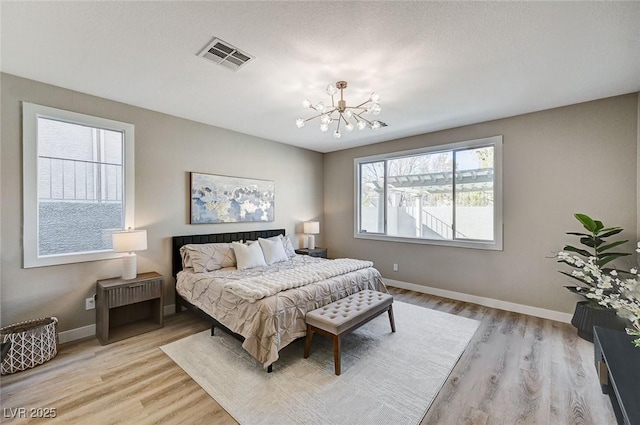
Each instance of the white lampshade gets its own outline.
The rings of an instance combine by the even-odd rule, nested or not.
[[[113,252],[130,252],[146,250],[147,248],[147,234],[146,230],[128,230],[126,231],[114,232],[112,236]]]
[[[315,249],[315,234],[319,234],[319,222],[315,221],[311,221],[303,223],[303,229],[305,234],[309,234],[307,238],[308,242],[307,244],[309,249]]]
[[[137,277],[137,259],[135,251],[147,250],[147,235],[146,230],[130,230],[115,232],[112,235],[113,252],[127,252],[122,258],[123,262],[123,267],[122,278],[128,280],[133,279]]]
[[[306,234],[318,234],[320,233],[319,222],[315,221],[311,221],[309,222],[305,222],[303,226],[304,232]]]

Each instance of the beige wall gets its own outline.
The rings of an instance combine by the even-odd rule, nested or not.
[[[301,222],[311,219],[322,219],[323,195],[323,154],[234,132],[8,75],[1,74],[1,225],[0,304],[2,326],[22,320],[53,315],[59,317],[61,332],[95,323],[95,311],[84,311],[84,299],[95,293],[95,280],[120,275],[121,260],[108,260],[76,264],[27,269],[22,269],[22,189],[21,100],[135,124],[135,217],[135,227],[147,229],[149,249],[138,254],[138,271],[157,271],[165,276],[165,305],[173,304],[173,282],[171,278],[170,237],[174,235],[195,234],[270,228],[285,228],[289,234],[302,231]],[[189,225],[188,171],[275,180],[276,200],[275,223],[262,223],[207,225]]]
[[[622,96],[327,154],[321,154],[0,73],[1,84],[0,215],[0,325],[36,317],[54,315],[60,318],[61,332],[95,323],[94,311],[84,311],[84,299],[95,292],[95,280],[120,274],[120,260],[112,260],[22,270],[22,195],[21,100],[135,124],[136,132],[136,227],[148,229],[149,250],[138,254],[139,271],[155,270],[170,277],[170,236],[281,227],[292,233],[301,233],[300,222],[313,218],[323,221],[316,245],[329,247],[331,257],[346,256],[372,259],[386,278],[485,297],[570,313],[577,298],[561,287],[568,282],[557,272],[558,266],[549,256],[569,241],[564,232],[579,229],[571,214],[580,211],[625,228],[624,236],[633,241],[640,232],[637,208],[640,170],[640,135],[638,131],[640,100],[637,94]],[[504,251],[497,252],[389,242],[357,240],[353,238],[353,158],[489,136],[504,134]],[[275,180],[276,188],[276,222],[265,224],[188,225],[188,175],[192,171]],[[173,303],[173,280],[168,277],[165,288],[167,306]],[[391,272],[392,263],[399,263],[399,272]]]
[[[580,231],[580,225],[573,217],[573,213],[582,212],[604,221],[605,225],[618,225],[624,227],[624,237],[634,242],[637,234],[637,206],[638,97],[637,93],[560,108],[326,154],[324,161],[324,235],[331,257],[350,256],[372,260],[385,278],[467,294],[563,312],[572,312],[577,298],[564,289],[568,279],[558,273],[559,265],[550,257],[570,240],[565,231]],[[359,157],[480,138],[495,135],[504,135],[504,251],[492,251],[354,239],[354,158]],[[630,253],[636,244],[630,243],[623,247]],[[392,263],[399,264],[399,272],[392,272]]]

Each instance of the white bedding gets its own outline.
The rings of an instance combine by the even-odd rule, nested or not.
[[[323,267],[327,270],[336,269],[335,261],[301,255],[294,257],[290,260],[268,266],[239,271],[234,268],[226,268],[204,273],[194,273],[191,268],[178,272],[176,288],[180,295],[227,327],[246,338],[242,347],[266,367],[278,359],[278,351],[294,340],[306,334],[306,325],[304,319],[307,312],[365,289],[387,292],[379,272],[368,262],[361,262],[355,270],[336,275],[328,273],[332,277],[319,279],[308,279],[305,285],[291,289],[287,289],[251,302],[230,290],[228,286],[237,286],[239,282],[248,280],[254,283],[261,280],[274,281],[278,275],[292,276],[303,270],[315,270],[319,274]]]
[[[300,287],[361,269],[373,266],[373,262],[344,258],[330,261],[317,261],[289,269],[283,268],[275,272],[233,281],[226,283],[224,287],[240,297],[250,302],[254,302],[265,297],[274,295],[281,291]]]

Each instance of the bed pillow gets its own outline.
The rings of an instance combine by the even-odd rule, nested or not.
[[[269,240],[273,241],[279,239],[281,240],[286,254],[289,260],[298,254],[295,253],[295,249],[289,237],[282,234],[280,234],[280,235],[272,237],[266,238]]]
[[[191,259],[189,254],[189,250],[188,250],[186,245],[185,245],[181,247],[179,251],[182,259],[182,268],[184,269],[193,267]]]
[[[285,250],[281,237],[277,237],[273,240],[260,238],[258,240],[264,256],[265,261],[269,265],[277,263],[282,262],[288,261],[288,257]]]
[[[255,243],[248,245],[242,243],[234,242],[231,245],[236,257],[237,267],[238,270],[243,270],[257,267],[266,266],[265,259],[261,247],[259,243]]]
[[[290,259],[296,256],[295,249],[289,237],[289,236],[280,235],[280,236],[282,240],[285,251],[288,258]]]
[[[206,244],[189,244],[184,246],[180,249],[185,267],[189,267],[185,264],[190,264],[196,273],[206,272],[228,267],[232,267],[236,265],[236,261],[235,254],[229,243],[210,243]]]

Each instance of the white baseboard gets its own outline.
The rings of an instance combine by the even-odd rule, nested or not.
[[[61,332],[58,333],[58,339],[60,344],[62,344],[76,340],[96,335],[96,324],[89,325]]]
[[[514,303],[483,297],[436,288],[385,278],[383,280],[387,286],[410,290],[421,293],[477,304],[488,307],[519,313],[566,323],[570,323],[572,316],[571,314],[530,306]]]
[[[96,334],[96,324],[89,325],[61,332],[58,333],[58,339],[60,344],[62,344],[76,340],[97,335]],[[166,316],[175,313],[175,305],[168,305],[163,307],[163,315]]]

